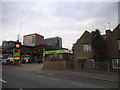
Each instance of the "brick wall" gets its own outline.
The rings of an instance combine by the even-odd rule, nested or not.
[[[66,69],[65,61],[44,61],[43,65],[43,69],[60,69],[58,70],[64,69],[62,70]]]

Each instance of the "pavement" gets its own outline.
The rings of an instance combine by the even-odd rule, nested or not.
[[[118,84],[119,81],[117,73],[116,75],[110,74],[102,74],[104,73],[100,74],[102,73],[87,72],[83,71],[84,72],[79,71],[81,72],[75,71],[70,71],[56,70],[51,70],[43,69],[43,71],[42,69],[40,73],[46,73],[51,74],[62,75],[72,77],[79,78],[83,78],[97,80],[111,82],[117,82]]]
[[[13,68],[16,69],[28,71],[36,72],[40,72],[43,66],[43,64],[35,63],[24,63],[26,64],[22,64],[19,66]]]
[[[117,77],[120,75],[117,74],[103,73],[87,72],[85,71],[76,71],[62,70],[56,70],[46,69],[42,69],[43,65],[44,64],[33,63],[31,64],[23,64],[23,65],[19,67],[15,67],[14,69],[24,70],[27,71],[31,71],[36,73],[47,74],[51,74],[62,75],[72,77],[83,78],[97,80],[111,82],[119,82],[119,78]]]

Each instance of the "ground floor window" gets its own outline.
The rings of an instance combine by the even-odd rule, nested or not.
[[[120,69],[120,59],[113,59],[112,62],[112,68],[116,69]]]

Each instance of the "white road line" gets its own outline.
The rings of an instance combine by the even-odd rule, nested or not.
[[[0,79],[1,82],[6,83],[8,83],[4,80]]]

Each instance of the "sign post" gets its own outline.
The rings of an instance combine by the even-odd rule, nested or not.
[[[20,50],[21,46],[21,43],[20,42],[16,42],[15,44],[14,55],[14,64],[20,64],[20,60],[21,48]]]

